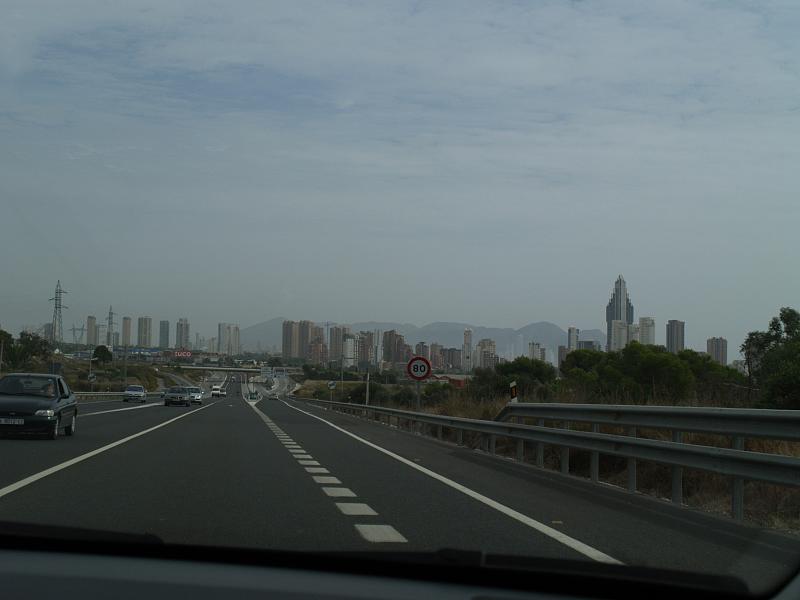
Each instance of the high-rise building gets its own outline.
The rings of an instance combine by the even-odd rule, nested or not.
[[[160,320],[159,325],[159,342],[158,347],[162,350],[168,349],[170,346],[170,324],[168,320]],[[178,343],[177,335],[176,338],[176,348],[182,348]]]
[[[120,345],[120,332],[113,332],[112,340],[112,344],[114,348],[118,348]]]
[[[442,369],[444,366],[443,356],[442,354],[443,348],[441,344],[435,343],[430,344],[430,355],[429,359],[431,363],[432,369]]]
[[[403,335],[399,334],[396,330],[391,330],[383,332],[383,361],[391,363],[396,363],[405,362],[406,354],[406,344]]]
[[[344,368],[350,367],[350,368],[358,366],[358,336],[351,334],[345,334],[343,341],[343,352],[342,357]]]
[[[638,324],[628,324],[627,342],[630,343],[635,341],[640,343],[640,328]]]
[[[628,344],[628,334],[629,330],[628,323],[622,320],[613,320],[610,333],[608,351],[620,351]]]
[[[614,285],[614,290],[608,303],[606,310],[607,332],[607,349],[612,351],[612,329],[614,321],[621,321],[626,324],[632,324],[634,319],[634,307],[630,300],[625,280],[620,274]]]
[[[310,349],[310,344],[312,337],[312,328],[314,327],[314,323],[308,320],[301,320],[298,324],[298,342],[296,356],[300,358],[308,358]]]
[[[579,340],[577,348],[579,350],[588,350],[601,351],[602,349],[601,344],[593,340]]]
[[[668,351],[676,354],[684,349],[684,338],[685,322],[677,320],[668,320],[666,327],[666,338],[667,342],[666,346]]]
[[[190,349],[190,325],[188,319],[184,317],[179,319],[176,325],[176,332],[175,347],[181,349]]]
[[[86,335],[87,345],[93,347],[98,345],[98,331],[96,317],[94,316],[87,316]]]
[[[498,362],[498,357],[496,351],[496,344],[494,340],[486,338],[480,340],[476,346],[474,354],[474,368],[494,368]]]
[[[122,345],[126,347],[131,345],[131,317],[125,316],[122,320],[122,337],[121,341]]]
[[[415,346],[415,355],[424,357],[428,360],[430,357],[430,347],[426,343],[422,342],[418,342]]]
[[[217,339],[216,337],[212,337],[208,339],[207,350],[210,353],[216,353],[218,352],[217,343]]]
[[[143,317],[139,317],[137,323],[138,327],[137,332],[137,345],[142,348],[152,348],[152,318],[148,316]]]
[[[114,318],[115,314],[113,311],[113,307],[109,305],[109,310],[107,318],[106,339],[106,345],[111,348],[113,348],[114,332],[114,324],[115,326]]]
[[[568,339],[567,348],[568,352],[570,352],[577,349],[577,345],[579,340],[579,336],[580,330],[575,327],[568,327]]]
[[[473,363],[472,342],[472,329],[466,328],[463,335],[462,356],[462,367],[465,372],[471,371],[474,367]]]
[[[655,345],[655,321],[653,317],[641,317],[639,320],[639,342],[644,345]]]
[[[707,339],[707,352],[714,361],[724,366],[727,366],[727,339],[720,337],[714,337]]]
[[[300,356],[299,341],[299,323],[294,321],[284,321],[282,328],[282,355],[284,359],[296,358]],[[218,336],[221,341],[221,336]]]
[[[358,355],[358,361],[359,365],[365,364],[370,365],[375,364],[375,333],[371,331],[361,331],[358,335],[358,347],[357,351]]]
[[[240,332],[238,324],[224,323],[218,323],[217,350],[218,353],[224,355],[231,356],[240,354],[240,341],[239,336]],[[187,333],[188,331],[188,322],[187,324]]]
[[[530,341],[528,345],[528,358],[536,360],[544,361],[546,352],[544,347],[540,344],[534,341]]]
[[[442,353],[443,368],[446,370],[459,370],[463,368],[462,361],[462,350],[458,348],[443,348]]]
[[[557,365],[560,370],[562,364],[566,358],[569,349],[565,346],[561,345],[558,346],[558,350]]]
[[[341,358],[342,354],[344,334],[350,334],[350,328],[347,326],[332,326],[329,330],[329,360],[338,362]]]

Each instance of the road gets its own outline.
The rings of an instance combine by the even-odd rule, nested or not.
[[[623,563],[736,575],[756,589],[788,576],[800,560],[800,540],[575,479],[313,407],[299,401],[267,400],[247,402],[238,383],[230,383],[227,398],[207,399],[201,407],[165,407],[159,403],[128,406],[116,400],[83,405],[76,436],[52,441],[18,438],[0,440],[0,520],[155,534],[168,543],[323,551],[380,551],[429,552],[446,547],[549,558]]]

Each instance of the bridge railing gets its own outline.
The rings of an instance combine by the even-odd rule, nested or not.
[[[480,434],[482,448],[494,455],[498,437],[516,441],[516,459],[525,460],[526,444],[532,444],[535,449],[535,465],[544,468],[544,445],[558,447],[561,473],[569,474],[570,450],[590,452],[590,480],[599,483],[599,465],[601,454],[627,458],[627,491],[637,491],[637,460],[659,463],[671,466],[671,501],[683,505],[683,468],[692,468],[732,477],[731,515],[740,521],[744,514],[744,481],[751,480],[786,486],[800,486],[800,458],[744,450],[746,438],[766,438],[793,441],[800,440],[800,411],[757,410],[546,404],[518,404],[506,406],[495,421],[479,420],[308,398],[296,398],[318,406],[375,420],[385,420],[387,424],[421,433],[424,425],[432,426],[438,438],[442,440],[444,429],[455,431],[457,444],[462,445],[464,431]],[[727,448],[685,443],[683,436],[686,432],[730,436],[732,448]],[[670,440],[637,438],[637,429],[666,429],[670,431]],[[590,424],[591,431],[570,430],[573,423]],[[601,432],[600,426],[622,428],[625,434]]]

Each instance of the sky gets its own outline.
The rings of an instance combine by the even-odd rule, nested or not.
[[[171,320],[186,316],[201,335],[213,335],[218,321],[249,325],[275,317],[339,321],[458,322],[514,328],[539,320],[605,330],[605,307],[618,274],[624,274],[638,316],[655,316],[660,344],[667,318],[685,320],[687,346],[704,349],[706,337],[725,336],[732,350],[749,330],[762,329],[781,306],[800,306],[800,236],[800,6],[793,0],[782,2],[352,1],[126,2],[5,0],[0,36],[0,326],[11,331],[50,320],[56,279],[67,289],[64,329],[106,312]]]

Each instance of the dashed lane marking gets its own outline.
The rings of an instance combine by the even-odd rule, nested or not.
[[[408,541],[405,537],[400,534],[395,528],[389,525],[357,524],[354,526],[366,541],[377,543],[404,543]]]
[[[344,514],[350,516],[376,516],[379,514],[372,509],[368,504],[362,503],[337,502],[336,505],[339,510]]]

